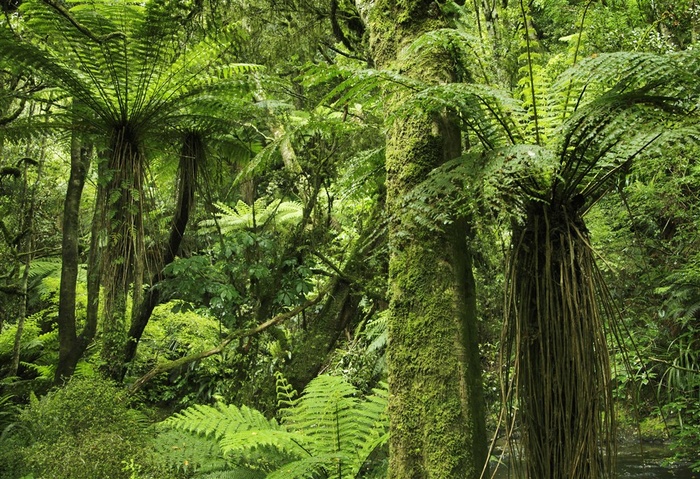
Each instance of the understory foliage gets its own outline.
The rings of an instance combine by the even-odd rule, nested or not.
[[[615,393],[619,401],[634,404],[623,417],[641,420],[641,436],[650,439],[671,439],[676,460],[693,463],[698,468],[698,431],[696,419],[699,410],[697,344],[698,338],[697,318],[698,286],[697,187],[698,183],[697,144],[679,142],[668,148],[664,155],[656,155],[635,166],[616,187],[616,194],[606,199],[592,212],[590,221],[595,249],[607,260],[601,266],[614,297],[625,318],[624,325],[633,333],[613,350],[619,363],[625,354],[629,357],[627,370],[617,367],[614,375]]]
[[[38,479],[88,479],[129,478],[130,474],[125,467],[132,460],[145,471],[152,468],[155,459],[148,453],[149,435],[146,431],[148,423],[143,414],[130,406],[130,400],[122,389],[110,382],[95,378],[89,379],[74,378],[61,388],[51,392],[40,399],[34,397],[29,406],[24,409],[3,439],[1,451],[4,477],[34,477]]]
[[[284,479],[326,477],[334,479],[372,477],[383,468],[376,451],[387,441],[386,389],[375,389],[372,395],[361,397],[359,391],[339,376],[321,375],[311,381],[300,396],[278,375],[277,387],[280,421],[268,419],[257,410],[242,406],[219,404],[213,406],[199,405],[188,408],[160,423],[165,431],[160,435],[159,444],[164,449],[173,468],[196,478],[253,478]]]

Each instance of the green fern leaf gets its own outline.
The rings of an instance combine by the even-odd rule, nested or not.
[[[350,471],[343,473],[343,462],[345,458],[339,454],[322,454],[306,457],[286,464],[275,471],[267,475],[265,479],[315,479],[320,476],[329,478],[340,479],[347,477],[356,477]]]
[[[280,426],[274,419],[268,420],[259,411],[243,406],[239,408],[233,405],[216,404],[216,406],[196,405],[186,409],[165,420],[162,424],[167,427],[207,436],[212,436],[219,440],[223,437],[242,431],[255,430],[280,430]]]
[[[296,398],[285,380],[278,375],[279,397],[291,406],[284,409],[282,425],[266,420],[262,414],[246,407],[224,406],[193,406],[163,422],[164,427],[193,433],[211,441],[229,460],[248,471],[270,471],[267,478],[314,478],[319,474],[335,479],[357,476],[362,466],[375,449],[386,442],[388,420],[386,415],[387,393],[385,384],[366,399],[360,399],[358,391],[340,377],[319,376],[308,385],[301,397]]]
[[[300,457],[307,454],[309,439],[305,434],[294,433],[279,429],[250,429],[235,433],[227,432],[220,438],[219,443],[222,452],[226,455],[231,455],[237,457],[247,457],[252,450],[270,448],[292,457]]]

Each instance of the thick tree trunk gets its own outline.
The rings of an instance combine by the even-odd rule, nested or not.
[[[58,317],[57,321],[59,336],[59,355],[55,378],[56,384],[72,375],[79,360],[82,356],[87,345],[84,341],[80,341],[77,335],[75,310],[76,302],[76,287],[79,265],[79,215],[81,199],[90,160],[90,153],[88,149],[83,147],[77,133],[73,132],[71,144],[71,165],[63,212],[62,262]]]
[[[475,305],[475,288],[470,254],[466,242],[467,222],[457,222],[440,231],[415,224],[402,207],[405,195],[424,180],[431,170],[459,154],[461,148],[459,131],[448,116],[415,111],[412,115],[395,121],[388,132],[386,154],[387,184],[387,204],[390,217],[390,252],[389,275],[390,313],[388,326],[389,410],[391,433],[389,475],[390,479],[475,479],[480,477],[487,458],[484,409]],[[449,81],[453,76],[449,62],[436,56],[418,66],[396,62],[397,52],[424,32],[445,26],[438,4],[428,1],[395,2],[384,0],[375,2],[370,15],[371,42],[376,65],[381,68],[394,68],[428,81]]]

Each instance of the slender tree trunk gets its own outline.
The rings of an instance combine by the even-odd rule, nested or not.
[[[71,144],[71,165],[64,206],[63,216],[62,259],[61,280],[59,294],[58,328],[59,336],[59,357],[54,381],[58,383],[72,375],[78,362],[82,356],[87,345],[84,341],[80,341],[76,329],[76,288],[79,266],[79,241],[80,227],[79,216],[81,199],[90,161],[90,150],[83,146],[77,132],[73,130]]]
[[[3,131],[0,128],[0,159],[4,157],[4,146],[5,140]],[[4,321],[6,317],[6,311],[4,306],[0,306],[0,331],[4,330],[3,329]],[[5,226],[2,223],[0,234],[2,235],[2,239],[9,245],[9,241]]]
[[[24,163],[22,197],[22,204],[19,211],[22,216],[21,230],[23,237],[19,251],[23,258],[24,268],[20,284],[20,301],[17,313],[18,321],[9,373],[8,376],[16,376],[18,372],[21,352],[21,340],[27,312],[28,288],[28,281],[31,262],[32,258],[33,242],[34,237],[33,232],[36,191],[41,177],[43,158],[38,164],[29,158],[23,158]],[[33,185],[29,188],[28,165],[31,163],[37,166],[37,176]],[[44,147],[42,143],[41,154],[43,155]]]
[[[459,131],[448,116],[416,111],[409,116],[395,120],[388,133],[386,152],[387,186],[387,206],[390,217],[389,241],[390,245],[389,276],[390,313],[388,323],[389,413],[391,429],[389,475],[390,479],[475,479],[480,477],[487,458],[484,407],[478,344],[474,277],[471,270],[472,260],[466,243],[467,229],[465,220],[438,230],[416,224],[402,206],[406,194],[423,181],[431,170],[459,154],[461,149]],[[446,26],[437,3],[426,1],[395,2],[379,0],[372,7],[369,19],[371,45],[376,65],[381,68],[394,68],[428,81],[450,81],[453,77],[449,61],[436,55],[417,66],[397,61],[397,52],[425,31]]]
[[[95,336],[97,331],[99,312],[104,242],[106,242],[105,233],[103,229],[102,212],[104,208],[105,198],[105,187],[102,185],[98,185],[91,228],[90,241],[90,247],[88,256],[87,273],[87,299],[86,322],[85,326],[81,334],[82,339],[87,345]],[[104,161],[98,162],[98,177],[101,178],[105,175],[101,170],[105,169]]]

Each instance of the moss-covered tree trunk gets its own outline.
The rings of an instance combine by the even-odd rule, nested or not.
[[[463,220],[441,230],[417,225],[402,206],[405,195],[424,180],[430,171],[460,153],[460,133],[448,114],[438,115],[415,110],[408,116],[395,120],[388,130],[386,152],[387,190],[387,207],[390,217],[390,240],[389,287],[390,307],[388,356],[390,397],[389,410],[391,431],[389,477],[393,479],[448,478],[479,478],[487,458],[483,397],[477,336],[475,290],[471,257],[466,243],[467,225]],[[395,69],[429,82],[452,81],[451,63],[438,56],[412,65],[409,60],[398,60],[398,52],[422,33],[447,26],[437,3],[426,1],[393,2],[388,0],[378,0],[371,7],[369,18],[371,48],[377,67]]]

